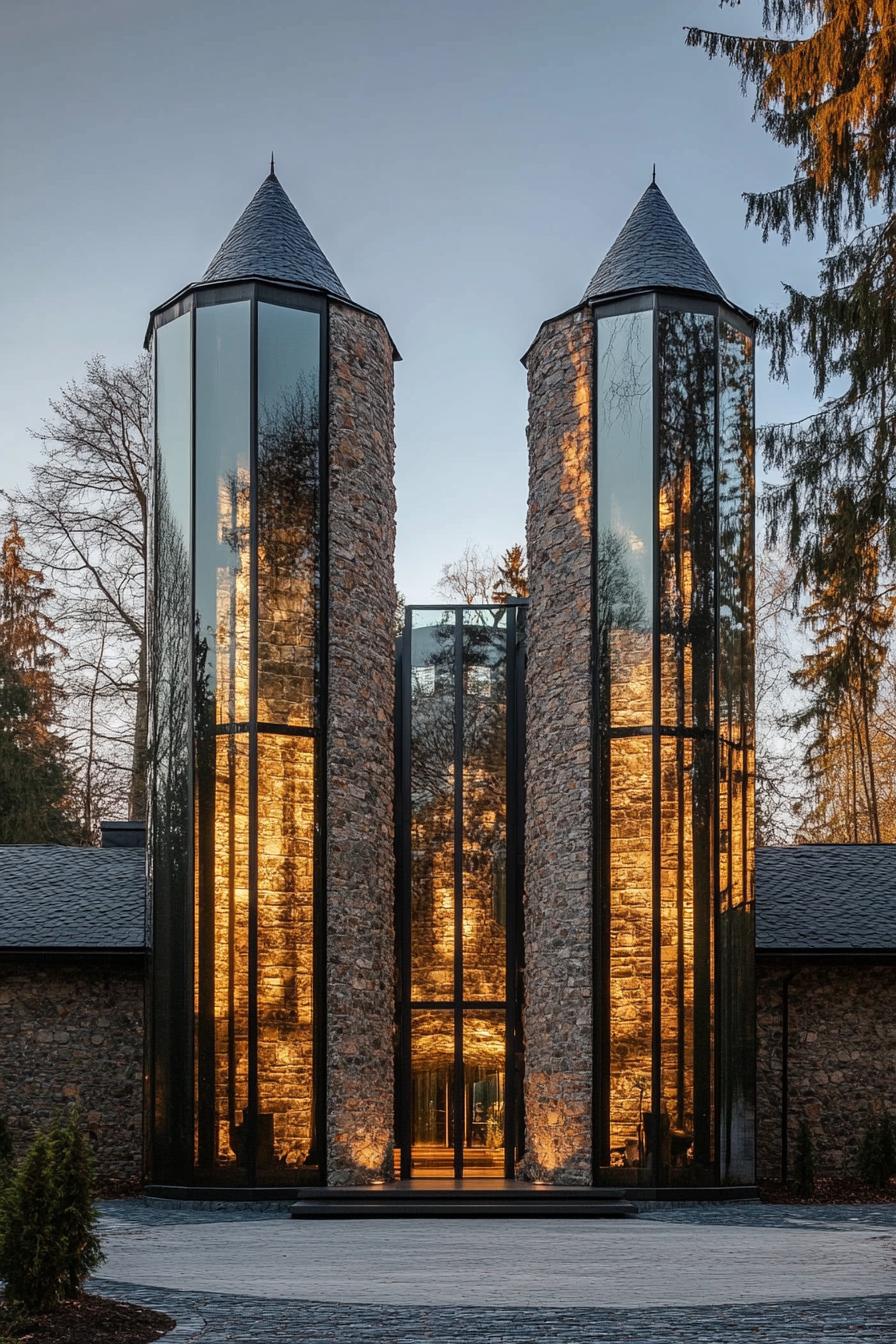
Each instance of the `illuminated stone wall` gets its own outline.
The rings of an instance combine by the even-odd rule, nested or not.
[[[587,1183],[591,1181],[592,1071],[592,971],[591,938],[592,877],[591,752],[591,487],[593,326],[590,311],[582,310],[545,324],[528,355],[529,411],[529,505],[527,529],[531,600],[528,635],[526,877],[524,900],[526,955],[524,1011],[526,1148],[521,1175],[563,1183]]]
[[[394,767],[394,588],[393,565],[395,522],[392,346],[382,320],[332,301],[330,308],[329,450],[330,456],[329,546],[330,552],[328,756],[327,769],[327,1118],[328,1180],[333,1184],[367,1182],[391,1176],[394,1111],[393,771]]]

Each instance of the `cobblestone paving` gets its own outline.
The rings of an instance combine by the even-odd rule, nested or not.
[[[493,1309],[485,1302],[481,1310],[367,1307],[310,1302],[291,1304],[247,1297],[212,1297],[138,1288],[96,1280],[96,1290],[167,1312],[183,1325],[179,1338],[199,1340],[201,1344],[255,1344],[288,1340],[295,1344],[410,1344],[439,1340],[443,1344],[540,1344],[541,1340],[567,1344],[732,1344],[749,1341],[758,1344],[889,1344],[896,1338],[896,1296],[871,1299],[835,1299],[822,1303],[683,1308],[545,1311]]]
[[[125,1284],[97,1278],[94,1290],[166,1311],[178,1321],[177,1339],[212,1344],[279,1344],[421,1344],[425,1341],[464,1344],[542,1344],[742,1344],[893,1344],[896,1339],[896,1266],[894,1262],[893,1295],[837,1298],[815,1301],[638,1308],[550,1307],[536,1310],[481,1302],[481,1307],[376,1306],[187,1292]],[[756,1204],[641,1209],[641,1220],[694,1227],[790,1228],[802,1231],[859,1228],[879,1230],[885,1234],[896,1228],[896,1206],[780,1206]],[[111,1231],[117,1221],[151,1228],[213,1222],[251,1222],[287,1217],[287,1210],[246,1208],[202,1209],[142,1204],[137,1201],[118,1201],[102,1206]]]

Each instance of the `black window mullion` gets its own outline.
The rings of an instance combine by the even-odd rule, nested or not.
[[[258,406],[257,387],[257,301],[253,294],[250,310],[250,443],[249,447],[250,483],[249,547],[250,553],[249,634],[249,751],[248,774],[249,805],[248,864],[248,1082],[247,1113],[244,1124],[247,1181],[250,1186],[256,1185],[258,1116],[258,772],[258,467],[257,440]]]
[[[464,707],[463,648],[463,610],[455,612],[454,675],[454,892],[454,948],[453,967],[454,989],[454,1081],[453,1098],[454,1120],[454,1172],[456,1180],[463,1176],[464,1132],[463,1018],[463,793]]]
[[[400,1015],[399,1096],[399,1123],[401,1178],[406,1181],[412,1174],[412,1132],[411,985],[412,928],[411,911],[411,740],[412,612],[407,608],[402,638],[399,686],[401,698],[399,727],[400,735],[399,850],[400,980],[401,988]]]
[[[503,1006],[505,1017],[504,1148],[504,1176],[512,1180],[514,1172],[514,1118],[516,1110],[514,1061],[516,1010],[516,988],[514,972],[514,952],[517,923],[516,853],[518,828],[516,793],[518,735],[515,698],[517,639],[516,608],[511,603],[508,607],[505,634],[505,855],[505,997]]]
[[[329,670],[329,303],[324,301],[320,308],[319,372],[318,475],[314,519],[318,585],[318,598],[314,630],[317,671],[314,714],[314,807],[312,953],[312,1136],[307,1164],[318,1167],[320,1183],[326,1184],[327,1160],[326,1122],[327,950],[326,852],[327,830],[327,725]]]
[[[662,1074],[661,1044],[662,1014],[661,955],[662,948],[661,853],[661,773],[659,725],[661,714],[660,577],[661,555],[659,529],[660,465],[660,399],[658,349],[658,321],[657,298],[654,294],[652,340],[653,460],[652,515],[654,534],[653,542],[652,663],[652,721],[651,879],[652,887],[651,974],[652,1046],[651,1071],[651,1118],[650,1167],[653,1184],[660,1183],[660,1141]]]

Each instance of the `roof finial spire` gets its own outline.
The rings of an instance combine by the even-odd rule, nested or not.
[[[656,185],[656,165],[654,162],[652,173],[652,185]],[[273,165],[273,159],[272,162]],[[272,169],[273,172],[273,166]]]
[[[274,154],[272,150],[271,156],[270,169],[270,176],[275,176],[274,158]]]

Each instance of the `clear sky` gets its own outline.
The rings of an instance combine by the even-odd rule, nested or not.
[[[526,495],[526,376],[519,360],[542,320],[574,304],[656,168],[659,184],[732,300],[749,309],[779,301],[782,280],[811,286],[820,245],[769,246],[745,227],[741,191],[778,185],[791,176],[791,158],[752,123],[734,71],[684,47],[682,27],[691,22],[749,32],[758,29],[759,0],[722,12],[713,0],[151,0],[3,0],[0,24],[0,295],[0,484],[23,482],[36,449],[25,428],[39,424],[49,397],[96,352],[123,363],[139,350],[149,309],[199,275],[265,175],[272,149],[281,181],[356,302],[382,313],[404,358],[397,368],[398,585],[409,600],[429,600],[441,566],[471,542],[499,549],[523,536]],[[799,376],[788,389],[769,385],[760,366],[759,419],[784,418],[807,410],[809,391]]]

